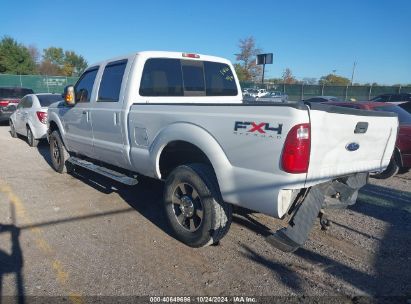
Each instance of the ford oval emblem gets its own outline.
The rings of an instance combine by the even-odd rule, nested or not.
[[[347,144],[345,148],[347,149],[345,150],[352,151],[350,152],[358,150],[360,146],[358,143],[353,143],[355,142]]]

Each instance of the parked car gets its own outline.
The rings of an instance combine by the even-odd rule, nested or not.
[[[59,173],[67,172],[78,166],[129,185],[136,185],[138,174],[165,181],[164,194],[164,207],[166,218],[176,238],[193,248],[217,243],[228,232],[232,218],[232,204],[280,218],[290,214],[288,226],[269,236],[267,240],[278,249],[290,252],[303,245],[321,209],[331,205],[344,207],[355,203],[358,191],[367,181],[368,173],[382,170],[388,166],[396,139],[390,135],[398,130],[398,118],[392,113],[360,112],[340,107],[331,112],[328,106],[317,104],[307,106],[299,103],[243,104],[240,86],[232,64],[226,59],[205,55],[169,52],[141,52],[92,64],[80,77],[76,84],[65,88],[63,101],[52,104],[48,110],[48,134],[52,167]],[[366,122],[370,126],[367,132],[353,133]],[[356,144],[360,137],[362,144]]]
[[[399,128],[398,135],[393,155],[391,159],[390,163],[386,169],[380,173],[373,175],[373,177],[383,179],[389,178],[397,174],[399,170],[409,170],[411,167],[411,114],[409,113],[399,106],[390,103],[374,102],[358,102],[354,103],[332,103],[335,105],[352,108],[377,111],[392,112],[398,114],[399,124]]]
[[[370,101],[377,102],[386,102],[398,104],[411,101],[411,93],[402,93],[398,94],[385,94],[379,95],[371,99]]]
[[[47,109],[49,105],[57,101],[62,100],[61,94],[42,93],[44,94],[30,94],[23,97],[17,107],[14,113],[10,116],[9,120],[11,137],[15,137],[19,134],[27,137],[27,141],[30,146],[35,147],[41,139],[46,139],[47,135]]]
[[[283,103],[288,101],[288,95],[278,91],[273,91],[275,92],[269,92],[265,95],[261,97],[257,97],[256,100],[256,101],[267,102],[283,102]]]
[[[18,103],[20,102],[21,98],[27,94],[32,94],[33,90],[27,88],[15,87],[0,87],[0,122],[8,121],[10,116],[16,109]]]
[[[402,103],[398,105],[400,107],[409,113],[411,113],[411,101],[403,103]]]
[[[316,97],[307,98],[309,99],[304,99],[303,102],[319,103],[330,102],[341,102],[343,101],[339,98],[334,96],[314,96]]]
[[[248,89],[246,93],[244,95],[248,97],[256,98],[264,96],[268,94],[268,93],[266,89]]]

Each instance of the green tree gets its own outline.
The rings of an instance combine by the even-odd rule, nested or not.
[[[329,74],[325,76],[320,77],[319,84],[324,85],[349,85],[351,81],[347,78],[333,74]]]
[[[80,75],[84,71],[87,66],[87,61],[82,56],[77,54],[73,51],[65,51],[61,48],[54,47],[50,47],[43,50],[43,59],[39,66],[39,72],[42,74],[54,75],[71,76],[75,76]]]
[[[240,39],[238,47],[239,47],[240,51],[236,56],[236,60],[239,62],[235,72],[239,71],[243,81],[257,81],[261,79],[262,73],[262,68],[256,64],[256,55],[262,52],[261,49],[257,48],[254,37],[251,36],[244,39]]]
[[[32,58],[28,49],[23,45],[19,43],[11,37],[5,36],[0,42],[0,73],[19,74],[31,74],[35,73],[35,63]]]
[[[77,76],[81,74],[87,67],[87,61],[81,55],[77,55],[74,51],[65,51],[64,56],[64,60],[63,73],[67,76]]]
[[[43,50],[43,60],[48,61],[60,67],[62,67],[64,63],[64,52],[62,48],[53,47],[49,47],[49,48]]]

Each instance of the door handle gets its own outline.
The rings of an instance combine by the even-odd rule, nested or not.
[[[86,115],[86,121],[89,122],[89,112],[85,110],[83,110],[82,113],[84,115]]]
[[[114,114],[114,125],[119,125],[119,114],[120,113],[116,112]]]

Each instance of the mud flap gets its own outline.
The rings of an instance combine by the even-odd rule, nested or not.
[[[325,183],[312,187],[306,197],[304,201],[298,208],[289,222],[288,227],[280,229],[273,234],[267,237],[267,241],[273,246],[285,252],[292,252],[294,251],[304,244],[319,213],[325,198],[324,194],[330,183]]]
[[[309,191],[303,202],[297,208],[287,227],[279,230],[267,237],[267,242],[279,249],[286,252],[293,252],[305,243],[317,217],[323,207],[331,207],[330,205],[345,207],[355,203],[357,196],[358,190],[367,183],[368,177],[368,173],[359,173],[343,178],[314,186]],[[339,198],[335,198],[337,193]]]

